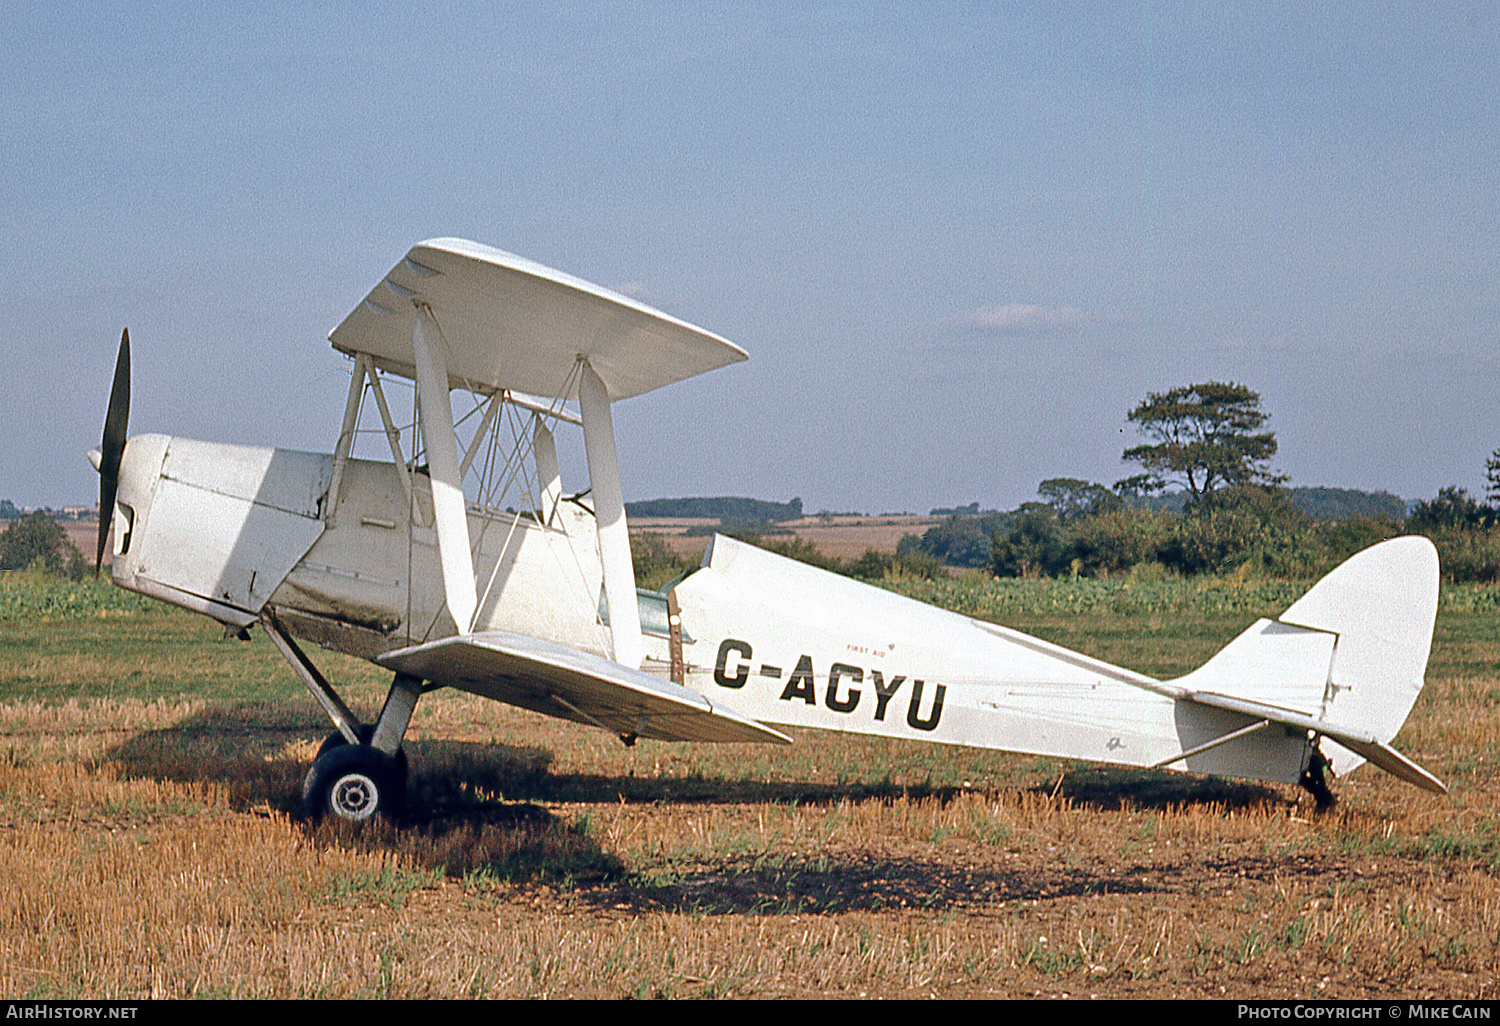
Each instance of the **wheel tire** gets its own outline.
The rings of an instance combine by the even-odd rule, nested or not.
[[[405,777],[394,759],[368,746],[343,744],[335,746],[316,760],[304,781],[303,800],[306,813],[315,820],[328,816],[350,823],[365,823],[380,817],[389,820],[398,818],[404,806]]]
[[[335,730],[321,744],[315,757],[314,763],[336,748],[347,745],[347,740],[340,731]],[[403,747],[398,749],[395,758],[395,763],[404,781],[408,775],[408,759]],[[373,735],[374,729],[370,724],[360,727],[361,744],[368,745]]]
[[[315,756],[315,763],[336,748],[348,744],[347,740],[340,731],[335,730],[322,742]],[[361,733],[362,742],[368,743],[369,728],[362,728]]]

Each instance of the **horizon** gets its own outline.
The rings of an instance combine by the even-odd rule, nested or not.
[[[825,508],[812,512],[803,511],[803,519],[829,515],[871,517],[893,516],[938,517],[978,504],[978,514],[1017,512],[1019,504],[1013,509],[985,506],[982,500],[972,500],[968,503],[929,507],[928,512],[908,511],[869,512],[854,510],[833,510]],[[750,496],[663,496],[626,500],[626,506],[657,502],[734,499],[777,504],[793,501],[801,497],[794,496],[784,499],[766,499]],[[1317,490],[1329,490],[1371,496],[1388,495],[1405,503],[1409,510],[1414,503],[1436,497],[1411,498],[1383,489],[1368,490],[1343,488],[1325,485],[1287,485],[1282,486],[1289,492]],[[97,499],[92,503],[66,503],[56,506],[25,507],[11,502],[21,516],[37,512],[63,514],[70,510],[87,510],[90,519],[97,520],[98,504]],[[1184,490],[1158,493],[1157,498],[1174,498],[1188,494]],[[636,515],[638,519],[662,519],[658,517]],[[7,496],[0,494],[0,503],[10,501]],[[1481,494],[1472,497],[1479,499],[1485,497]]]

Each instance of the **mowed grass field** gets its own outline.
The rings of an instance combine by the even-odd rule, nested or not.
[[[0,581],[0,994],[6,997],[1104,997],[1490,997],[1500,968],[1500,836],[1495,817],[1500,786],[1500,617],[1492,591],[1446,588],[1426,688],[1396,745],[1451,783],[1449,797],[1429,796],[1366,766],[1336,784],[1340,805],[1321,817],[1298,789],[1115,769],[963,749],[801,731],[792,748],[637,743],[450,692],[423,697],[408,736],[414,817],[403,825],[361,832],[307,824],[296,809],[301,779],[329,725],[264,636],[224,642],[217,624],[98,585],[65,585],[16,574]],[[1302,585],[1236,583],[998,582],[972,580],[892,585],[1148,672],[1174,675],[1199,664],[1257,615],[1274,614]],[[383,695],[385,677],[368,664],[322,652],[318,661],[367,717]]]

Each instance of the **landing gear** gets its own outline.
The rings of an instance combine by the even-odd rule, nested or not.
[[[355,726],[354,732],[359,741],[352,744],[340,729],[325,739],[304,781],[302,796],[306,814],[315,821],[328,814],[347,822],[362,823],[376,817],[397,820],[404,809],[408,768],[406,754],[400,746],[422,688],[420,679],[397,673],[376,724]]]
[[[408,767],[402,742],[416,703],[423,691],[421,679],[404,674],[396,673],[378,719],[371,725],[361,724],[269,610],[261,615],[267,632],[339,729],[324,740],[303,783],[302,796],[305,813],[315,821],[327,815],[352,823],[364,823],[376,818],[397,819],[404,809]]]
[[[315,820],[327,815],[353,823],[363,823],[378,817],[390,820],[398,818],[404,808],[406,774],[394,758],[372,747],[343,743],[318,756],[304,781],[302,797],[306,813]]]
[[[1336,797],[1328,786],[1328,780],[1331,775],[1331,765],[1315,742],[1309,757],[1308,764],[1300,776],[1299,785],[1309,792],[1314,798],[1316,811],[1322,813],[1332,809],[1336,802]]]

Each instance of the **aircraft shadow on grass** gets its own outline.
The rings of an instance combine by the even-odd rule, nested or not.
[[[844,784],[552,773],[552,753],[545,748],[468,741],[418,740],[407,744],[414,768],[409,785],[416,811],[395,828],[358,831],[339,823],[317,826],[301,818],[300,783],[324,726],[313,712],[283,705],[245,703],[208,709],[168,727],[139,732],[109,750],[100,760],[134,777],[213,784],[225,790],[230,808],[240,812],[275,811],[298,818],[308,832],[378,850],[405,851],[422,863],[456,877],[470,874],[517,882],[546,880],[569,887],[586,903],[622,911],[673,910],[713,914],[789,914],[851,910],[941,909],[1004,900],[1050,900],[1106,893],[1142,893],[1162,888],[1127,866],[1081,868],[1063,863],[1006,870],[920,856],[877,856],[856,852],[797,855],[726,853],[716,863],[685,872],[632,873],[584,827],[550,811],[538,802],[657,804],[828,804],[918,798],[949,802],[964,792],[954,787],[904,787],[887,782]],[[1101,811],[1129,807],[1146,809],[1215,804],[1234,808],[1286,802],[1285,795],[1260,785],[1171,774],[1089,768],[1065,772],[1060,782],[1032,791]]]
[[[820,804],[907,799],[953,800],[970,789],[926,784],[904,785],[889,781],[830,783],[733,779],[707,776],[657,777],[552,772],[553,754],[545,748],[493,742],[414,740],[404,745],[414,766],[408,788],[434,807],[408,816],[408,823],[475,815],[485,808],[534,801],[581,803],[766,804]],[[239,810],[262,806],[293,814],[300,814],[299,785],[309,756],[326,731],[315,711],[266,702],[212,707],[165,728],[142,731],[109,750],[104,758],[132,776],[217,783],[227,788],[232,806]],[[1214,804],[1232,808],[1285,803],[1285,794],[1267,785],[1166,772],[1103,767],[1066,770],[1057,783],[1037,785],[1029,790],[1101,810],[1128,808],[1155,809]]]

